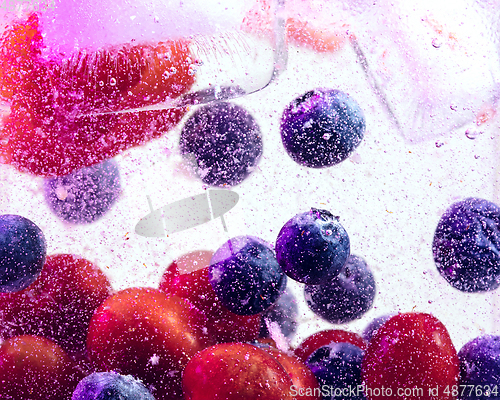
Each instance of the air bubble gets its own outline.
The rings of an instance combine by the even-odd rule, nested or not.
[[[322,138],[326,140],[330,139],[332,135],[330,134],[332,133],[327,133],[329,132],[325,133],[322,137],[324,137]]]
[[[432,41],[432,46],[435,48],[440,48],[442,45],[442,43],[440,39],[436,38],[435,37]]]
[[[104,85],[104,81],[99,81],[98,85],[99,83],[99,86],[103,87]]]
[[[480,136],[482,133],[481,131],[475,130],[471,130],[467,129],[465,133],[466,137],[469,139],[473,140]]]
[[[110,81],[110,86],[115,86],[117,82],[115,78],[111,78]]]

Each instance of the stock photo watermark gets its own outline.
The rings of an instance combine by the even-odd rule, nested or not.
[[[32,11],[42,11],[48,9],[54,9],[56,4],[56,0],[0,0],[0,8],[9,12],[15,12],[19,10],[26,9]]]

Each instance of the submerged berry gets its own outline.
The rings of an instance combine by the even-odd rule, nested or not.
[[[434,234],[433,247],[434,260],[440,273],[453,287],[466,292],[478,292],[494,290],[500,286],[500,208],[495,204],[486,200],[477,198],[467,198],[450,206],[441,218]]]
[[[199,109],[188,119],[183,128],[180,140],[180,148],[184,157],[191,165],[202,181],[207,184],[217,186],[233,186],[239,184],[251,173],[258,163],[262,154],[263,145],[260,129],[253,117],[242,107],[231,103],[222,102],[207,105]]]
[[[296,99],[285,109],[281,122],[281,134],[284,147],[292,159],[298,163],[307,167],[319,168],[332,166],[345,160],[359,145],[363,139],[365,128],[365,119],[363,111],[352,97],[345,93],[338,90],[328,89],[316,89],[308,92]]]
[[[63,220],[67,222],[83,224],[94,222],[103,216],[112,206],[118,198],[121,190],[119,171],[117,163],[112,160],[106,160],[103,163],[80,169],[70,174],[53,178],[47,178],[44,183],[45,195],[47,202],[54,213]]]
[[[5,214],[0,216],[0,292],[16,292],[24,289],[34,282],[41,272],[46,258],[46,243],[45,238],[40,228],[27,218],[17,215],[13,215]]]

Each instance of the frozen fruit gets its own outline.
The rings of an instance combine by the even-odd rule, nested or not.
[[[32,14],[25,20],[16,20],[6,26],[0,39],[0,95],[4,101],[11,99],[19,83],[27,77],[34,66],[33,60],[40,55],[43,41],[41,33],[39,29],[39,20],[37,14]]]
[[[321,387],[322,399],[327,400],[333,400],[338,398],[360,400],[365,400],[366,398],[363,391],[361,370],[364,353],[361,349],[354,345],[349,343],[335,343],[318,348],[307,359],[306,364],[311,370],[318,380]]]
[[[173,99],[186,92],[195,82],[194,65],[195,60],[192,58],[188,40],[166,40],[153,45],[140,45],[133,47],[133,53],[139,51],[140,56],[140,60],[146,60],[144,67],[141,72],[140,80],[129,90],[121,102],[120,107],[139,107],[158,103]]]
[[[15,293],[0,294],[0,336],[5,339],[16,335],[31,334],[44,336],[53,340],[68,352],[76,357],[84,356],[86,338],[89,324],[93,314],[99,305],[111,294],[111,286],[105,275],[97,266],[85,259],[74,255],[66,254],[48,255],[39,278],[26,289]]]
[[[217,297],[209,281],[208,270],[213,253],[209,251],[193,251],[178,258],[169,266],[163,275],[159,288],[166,292],[186,299],[196,306],[207,318],[206,328],[210,337],[216,342],[250,341],[257,338],[261,321],[261,315],[237,315],[227,309]]]
[[[346,159],[359,145],[363,139],[365,128],[365,119],[363,111],[352,97],[338,90],[328,89],[316,89],[308,92],[294,100],[284,111],[281,121],[281,134],[283,145],[292,159],[302,165],[315,168],[328,167],[339,163]]]
[[[44,182],[44,188],[45,196],[50,207],[55,214],[66,222],[77,223],[90,223],[95,221],[104,215],[112,206],[118,198],[121,190],[119,170],[116,162],[112,160],[107,160],[102,163],[78,170],[70,174],[53,178],[46,178]]]
[[[323,346],[333,343],[350,343],[358,347],[363,350],[366,350],[367,346],[367,342],[359,335],[355,333],[336,329],[330,329],[321,331],[314,334],[305,339],[294,351],[295,355],[305,362],[310,355],[316,350]]]
[[[0,145],[0,160],[4,163],[10,163],[20,171],[47,177],[66,175],[78,169],[95,164],[112,157],[125,150],[160,136],[177,124],[186,112],[186,107],[121,114],[98,114],[104,112],[154,104],[180,95],[189,90],[195,78],[192,73],[189,43],[182,39],[155,44],[125,45],[93,51],[79,50],[67,58],[51,53],[49,48],[41,58],[39,48],[43,47],[42,33],[36,16],[30,16],[26,22],[19,22],[14,31],[7,34],[5,50],[0,54],[0,67],[6,66],[0,76],[0,83],[4,88],[4,96],[8,97],[10,113],[3,118],[3,129]],[[12,59],[18,60],[9,68]]]
[[[48,339],[40,337],[26,335],[11,338],[0,345],[0,398],[16,400],[45,400],[50,399],[69,400],[79,380],[83,378],[83,373],[79,371],[76,365],[60,347]]]
[[[223,305],[233,312],[240,315],[252,315],[264,311],[276,302],[285,289],[287,280],[285,275],[281,270],[276,259],[274,251],[269,244],[258,238],[251,236],[240,236],[231,239],[218,249],[212,258],[209,273],[210,282],[217,296],[221,301]]]
[[[393,314],[389,314],[391,315],[384,315],[376,318],[367,326],[363,332],[363,337],[367,342],[371,341],[372,338],[376,333],[381,326],[393,316]]]
[[[311,210],[297,215],[287,222],[280,231],[276,243],[276,254],[279,264],[285,273],[293,279],[306,284],[319,284],[334,278],[345,264],[350,253],[350,241],[347,233],[339,221],[339,217],[335,217],[328,211],[311,208]]]
[[[216,186],[233,186],[242,182],[253,170],[259,161],[262,154],[263,144],[260,129],[253,117],[242,107],[231,103],[221,102],[201,107],[187,120],[182,130],[180,140],[180,149],[184,157],[204,183]]]
[[[204,331],[206,320],[200,311],[187,301],[176,296],[166,294],[160,290],[149,288],[129,288],[110,296],[96,311],[91,319],[87,340],[87,346],[90,358],[99,371],[115,371],[122,374],[129,374],[143,381],[151,391],[157,400],[178,399],[181,395],[181,374],[190,359],[199,351],[211,344],[207,335]]]
[[[487,335],[475,339],[465,344],[459,352],[458,356],[460,363],[460,399],[480,400],[493,399],[498,399],[500,395],[500,336]]]
[[[27,218],[17,215],[4,214],[6,215],[0,215],[0,292],[17,292],[27,287],[36,280],[42,270],[46,255],[46,243],[44,235],[40,228]]]
[[[435,262],[440,273],[453,287],[466,292],[478,292],[494,290],[500,286],[500,208],[495,204],[487,200],[476,198],[468,198],[451,205],[442,216],[435,231],[432,248]]]
[[[346,323],[359,318],[367,311],[371,308],[374,300],[376,287],[374,278],[370,269],[362,258],[354,255],[350,255],[346,263],[342,268],[339,274],[335,277],[326,282],[319,285],[306,285],[304,289],[305,297],[308,306],[313,312],[331,323],[338,324]]]
[[[153,396],[147,388],[139,381],[129,375],[123,375],[113,372],[98,372],[87,376],[79,382],[72,396],[72,400],[155,400]]]
[[[199,352],[190,360],[184,371],[183,378],[183,388],[186,399],[195,400],[217,399],[222,400],[253,400],[257,399],[274,400],[293,400],[290,390],[292,385],[292,381],[285,369],[275,358],[264,351],[252,345],[243,343],[226,343],[216,345]]]
[[[262,347],[262,349],[275,358],[283,367],[289,375],[292,381],[292,385],[289,390],[296,400],[310,400],[321,399],[319,384],[315,376],[306,364],[296,357],[285,352],[272,347]]]
[[[445,400],[457,398],[453,391],[453,387],[457,387],[459,374],[459,362],[457,354],[447,330],[441,322],[432,315],[423,313],[405,313],[394,316],[382,326],[371,340],[365,353],[362,370],[365,386],[365,395],[370,400],[403,397],[408,400]]]
[[[269,337],[269,327],[272,323],[277,325],[284,336],[290,338],[295,334],[298,324],[297,320],[298,314],[298,310],[297,301],[294,295],[290,291],[286,290],[271,307],[263,313],[260,333],[260,337],[265,338]]]

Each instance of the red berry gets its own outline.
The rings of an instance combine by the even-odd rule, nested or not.
[[[96,311],[91,321],[87,341],[89,356],[97,368],[102,371],[115,371],[122,374],[129,374],[141,380],[150,388],[156,399],[173,399],[181,396],[181,373],[191,357],[199,351],[211,344],[207,336],[203,331],[206,321],[200,311],[187,301],[176,296],[170,296],[158,290],[150,288],[129,288],[109,297]]]
[[[286,370],[292,380],[292,395],[295,395],[295,400],[310,400],[321,399],[319,383],[313,373],[306,364],[296,357],[274,348],[263,348],[263,350],[274,357]]]
[[[447,331],[443,324],[430,314],[418,313],[406,313],[397,315],[388,320],[375,334],[369,344],[363,362],[362,373],[366,385],[365,394],[369,400],[392,398],[404,398],[408,400],[441,400],[452,399],[456,397],[455,391],[458,385],[459,367],[458,356]]]
[[[291,391],[292,381],[283,366],[273,357],[261,349],[246,343],[225,343],[213,346],[200,352],[193,357],[184,370],[183,379],[183,387],[186,400],[204,400],[208,399],[227,400],[254,400],[258,399],[273,400],[293,400]]]
[[[19,292],[8,294],[0,294],[0,335],[5,338],[17,335],[30,334],[43,336],[52,339],[70,353],[84,353],[86,339],[89,323],[94,312],[98,307],[111,293],[111,285],[100,269],[86,259],[73,255],[61,254],[48,256],[38,279],[27,288]]]
[[[310,355],[316,350],[323,346],[333,343],[341,343],[343,342],[352,344],[366,351],[367,342],[358,334],[342,330],[331,329],[323,331],[314,334],[305,339],[294,351],[296,356],[304,362],[305,362]]]
[[[77,369],[76,365],[60,347],[46,338],[26,335],[12,338],[3,343],[0,347],[0,399],[42,400],[51,399],[69,400],[80,379],[84,378],[83,373]]]
[[[207,327],[209,334],[216,342],[249,341],[256,339],[260,329],[261,315],[242,316],[233,313],[223,306],[217,297],[209,281],[208,268],[213,252],[207,251],[195,251],[182,256],[171,264],[164,273],[160,285],[160,289],[188,300],[202,311],[207,318]]]

